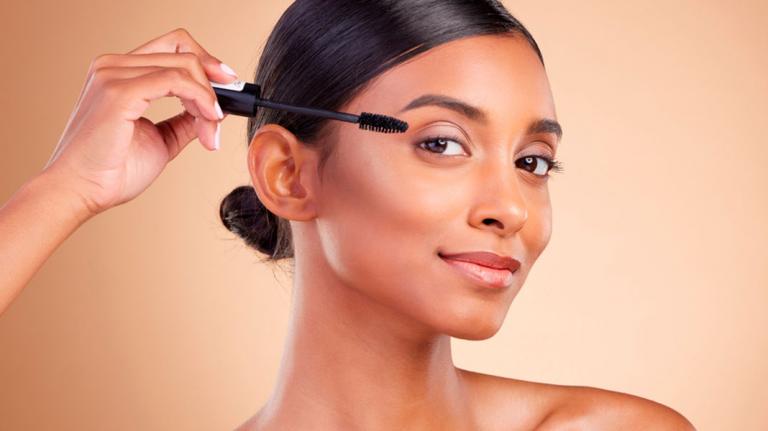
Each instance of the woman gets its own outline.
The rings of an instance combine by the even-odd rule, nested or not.
[[[223,224],[273,261],[292,258],[294,277],[292,321],[276,388],[265,405],[237,430],[334,429],[508,430],[513,429],[693,429],[692,425],[673,409],[643,398],[598,388],[555,385],[482,374],[453,366],[449,337],[481,341],[498,332],[510,305],[551,235],[551,211],[547,183],[550,172],[560,169],[555,157],[561,134],[541,54],[531,34],[495,0],[400,0],[376,1],[298,0],[287,9],[270,36],[253,81],[262,86],[262,97],[288,103],[354,113],[365,111],[395,116],[411,126],[405,134],[383,134],[359,129],[351,124],[264,108],[249,123],[248,165],[253,185],[236,188],[219,207]],[[217,146],[221,113],[208,80],[227,83],[234,78],[184,30],[179,28],[126,54],[101,56],[92,63],[88,81],[60,143],[42,173],[22,187],[0,213],[0,265],[15,269],[1,287],[7,305],[56,247],[81,224],[93,216],[138,196],[195,136],[210,150]],[[187,111],[156,125],[141,117],[150,100],[170,94],[181,98]],[[34,226],[25,221],[45,211],[48,216]]]

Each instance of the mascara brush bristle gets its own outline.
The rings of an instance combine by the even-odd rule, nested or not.
[[[404,133],[408,128],[408,124],[401,120],[388,116],[364,112],[359,115],[359,127],[362,129],[385,133]]]

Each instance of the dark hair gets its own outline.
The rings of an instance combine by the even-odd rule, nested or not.
[[[496,0],[296,0],[281,16],[269,37],[260,59],[253,83],[261,85],[262,97],[286,103],[332,110],[338,110],[357,95],[372,79],[388,69],[443,43],[469,36],[496,34],[521,35],[529,42],[543,64],[543,58],[537,44],[527,29]],[[260,201],[253,186],[238,186],[224,198],[220,206],[220,216],[224,225],[273,261],[294,257],[290,223],[270,212]],[[248,144],[261,125],[272,123],[278,124],[295,134],[302,143],[319,150],[319,171],[331,153],[333,145],[322,138],[328,136],[327,119],[270,109],[258,109],[256,116],[248,120]]]

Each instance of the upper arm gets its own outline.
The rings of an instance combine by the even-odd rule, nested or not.
[[[573,392],[566,402],[562,403],[548,415],[535,430],[541,431],[556,430],[615,430],[630,431],[651,429],[661,431],[696,431],[695,427],[682,415],[672,408],[645,398],[623,393],[589,387],[572,387]]]

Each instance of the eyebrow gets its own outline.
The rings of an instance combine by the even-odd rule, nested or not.
[[[437,106],[452,110],[474,121],[487,124],[488,120],[488,116],[486,112],[463,101],[448,96],[435,94],[425,94],[415,99],[398,112],[399,114],[409,110],[425,106]],[[549,118],[540,118],[530,123],[526,132],[527,134],[546,133],[554,133],[557,137],[559,142],[562,137],[562,127],[556,120]]]

